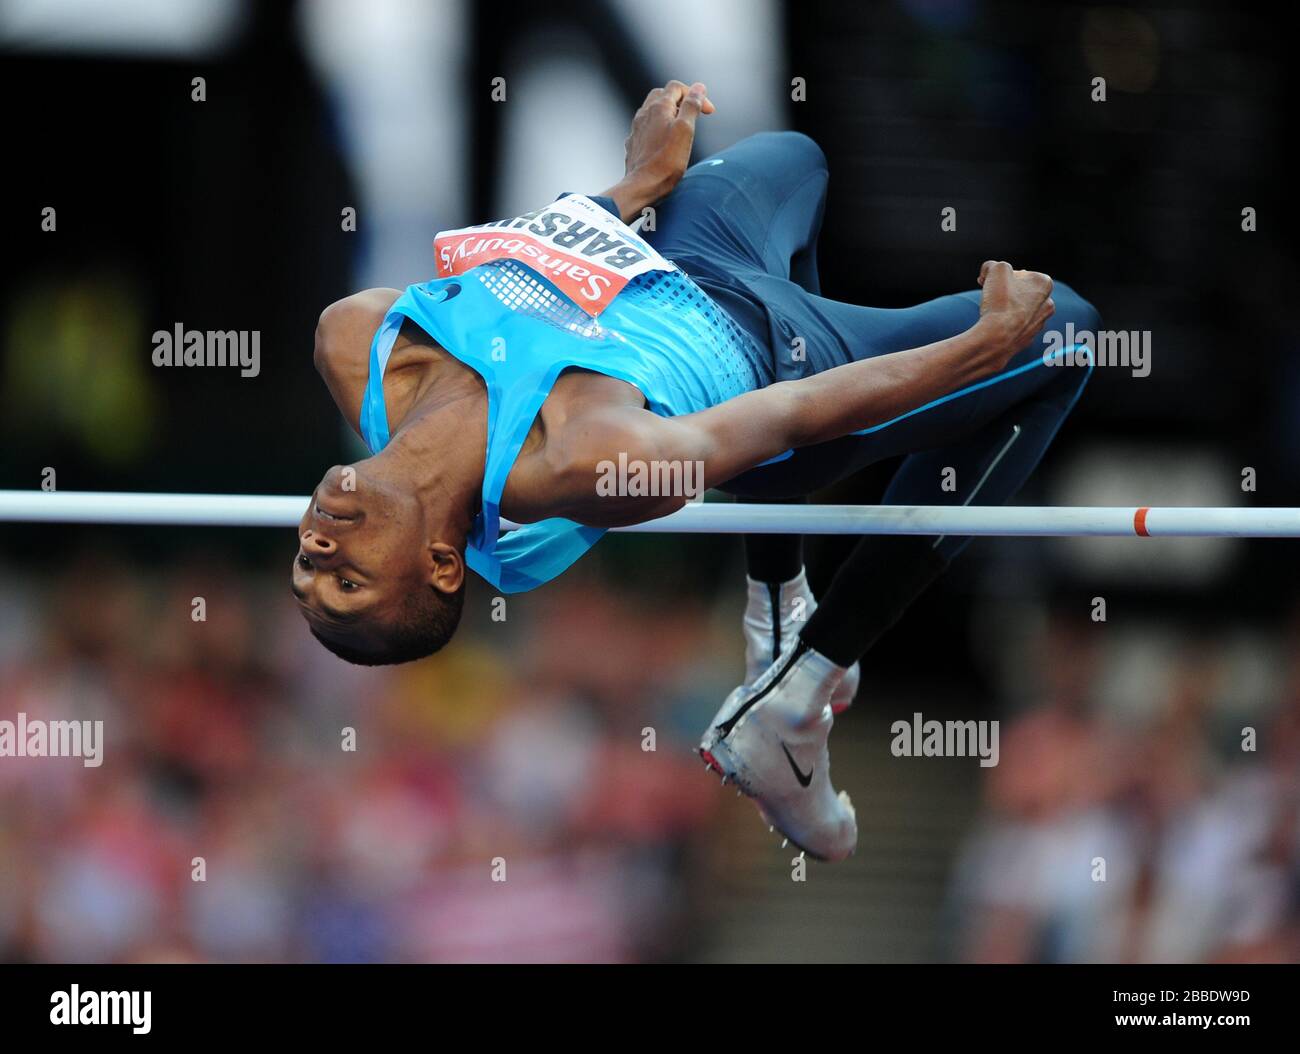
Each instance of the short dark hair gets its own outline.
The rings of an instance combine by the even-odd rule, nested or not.
[[[379,651],[368,651],[353,647],[347,643],[325,638],[312,627],[311,632],[330,652],[352,664],[370,666],[398,664],[417,660],[433,654],[442,648],[453,636],[459,624],[463,610],[465,589],[463,584],[455,594],[447,594],[430,587],[408,594],[398,618],[386,627],[384,644]]]

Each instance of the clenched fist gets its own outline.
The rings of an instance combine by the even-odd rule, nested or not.
[[[1027,346],[1034,335],[1054,313],[1055,305],[1051,297],[1053,283],[1048,275],[1034,271],[1014,270],[1007,261],[984,261],[977,280],[982,289],[979,325],[1005,353],[1003,363],[1017,352]]]
[[[624,221],[630,221],[643,207],[667,195],[680,180],[688,165],[698,116],[715,112],[704,84],[697,82],[689,87],[681,81],[672,80],[664,87],[651,90],[634,117],[630,133],[625,142],[625,176],[618,185],[605,193],[615,200]]]

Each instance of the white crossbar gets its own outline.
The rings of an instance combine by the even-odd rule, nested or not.
[[[728,503],[695,503],[667,517],[614,530],[649,533],[754,533],[1008,536],[1286,537],[1300,537],[1300,508],[918,506],[771,505]],[[308,496],[16,491],[0,491],[0,522],[80,523],[177,526],[286,527],[297,525],[308,504]],[[517,526],[503,520],[503,530]]]

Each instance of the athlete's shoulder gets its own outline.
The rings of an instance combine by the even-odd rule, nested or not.
[[[323,377],[332,373],[347,372],[359,364],[364,371],[367,364],[371,339],[395,301],[401,296],[401,291],[387,288],[371,288],[352,294],[329,305],[320,315],[315,332],[314,364]]]
[[[316,328],[313,361],[337,406],[353,429],[360,431],[359,416],[369,371],[369,353],[372,339],[394,301],[402,294],[396,289],[374,288],[352,294],[328,306],[321,314]]]

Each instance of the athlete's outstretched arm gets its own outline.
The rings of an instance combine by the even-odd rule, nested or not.
[[[625,176],[619,183],[603,192],[603,196],[613,199],[623,220],[630,223],[646,207],[666,196],[678,183],[688,166],[698,115],[714,113],[714,105],[708,98],[705,86],[698,82],[690,86],[674,79],[663,88],[652,89],[635,115],[625,146]]]
[[[700,412],[673,418],[619,406],[584,417],[558,437],[549,462],[555,475],[550,493],[557,506],[550,513],[595,526],[625,526],[668,514],[685,504],[686,497],[597,496],[595,485],[600,463],[624,456],[631,462],[702,462],[705,487],[717,486],[783,451],[828,441],[885,421],[999,371],[1016,352],[1024,348],[1053,312],[1050,277],[1036,272],[1015,271],[1005,262],[987,261],[978,278],[983,290],[980,321],[963,333],[926,346],[849,363],[801,380],[781,382],[747,393]]]

